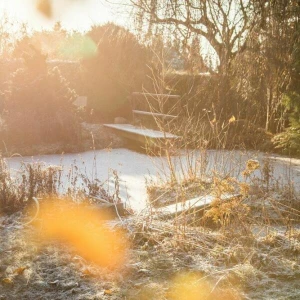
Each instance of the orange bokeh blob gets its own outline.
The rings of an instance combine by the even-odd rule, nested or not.
[[[37,0],[36,5],[36,9],[44,16],[48,18],[51,18],[52,16],[52,4],[50,0]]]
[[[234,289],[224,288],[226,289],[221,289],[204,278],[194,273],[180,273],[176,275],[171,284],[170,292],[167,299],[174,300],[241,300],[240,294]]]
[[[106,217],[104,214],[94,211],[89,206],[77,205],[73,202],[61,200],[52,201],[48,200],[43,202],[40,206],[40,210],[38,218],[42,221],[37,225],[41,231],[43,239],[57,239],[75,248],[76,252],[85,259],[89,261],[97,264],[102,267],[115,268],[121,267],[124,264],[126,252],[128,245],[124,234],[115,230],[110,229],[106,226],[104,221]]]

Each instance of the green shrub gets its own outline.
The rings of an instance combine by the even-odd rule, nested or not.
[[[281,133],[276,135],[273,139],[273,143],[274,143],[277,149],[279,149],[285,154],[297,156],[300,156],[300,125],[296,126],[294,126],[288,127],[285,131]]]

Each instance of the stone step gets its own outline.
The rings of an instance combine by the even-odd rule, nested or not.
[[[168,217],[185,212],[190,212],[197,211],[201,209],[203,209],[209,206],[216,197],[213,195],[204,195],[206,196],[202,196],[191,199],[184,202],[181,202],[162,207],[161,207],[154,209],[157,214],[161,217]],[[221,199],[221,200],[226,201],[230,200],[234,198],[241,197],[241,194],[224,194]]]
[[[104,124],[105,127],[112,129],[116,131],[122,136],[126,138],[134,140],[139,142],[144,143],[150,140],[166,140],[170,139],[171,140],[178,139],[179,137],[170,133],[160,131],[151,129],[143,128],[129,124]]]
[[[174,119],[178,117],[174,115],[173,115],[158,113],[143,111],[137,110],[133,110],[133,113],[137,115],[141,115],[145,116],[156,117],[164,119]]]

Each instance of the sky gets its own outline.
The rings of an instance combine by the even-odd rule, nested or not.
[[[69,30],[87,31],[93,24],[103,24],[111,21],[122,25],[126,25],[126,18],[124,14],[125,8],[117,9],[117,7],[109,5],[103,0],[0,0],[0,18],[2,19],[5,14],[12,22],[26,23],[31,29],[38,30],[50,28],[58,21],[60,21],[63,27]],[[50,18],[41,13],[37,8],[39,3],[44,1],[50,1],[52,6],[52,16]]]
[[[72,31],[76,30],[81,32],[88,31],[92,25],[105,24],[103,23],[112,22],[130,28],[130,20],[128,12],[129,10],[126,4],[130,0],[0,0],[0,30],[6,15],[13,24],[7,30],[14,33],[12,34],[17,37],[21,27],[20,25],[23,23],[27,24],[27,31],[37,30],[40,31],[44,29],[52,29],[56,22],[61,22],[62,27],[67,30]],[[45,13],[43,14],[38,8],[38,4],[42,2],[51,3],[51,17]],[[202,45],[203,50],[206,54],[210,53],[208,43],[204,42]],[[109,5],[108,2],[118,2],[126,5]]]

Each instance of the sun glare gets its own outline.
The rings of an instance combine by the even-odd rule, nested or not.
[[[300,77],[300,1],[206,0],[0,0],[0,299],[223,300],[260,299],[300,299]]]
[[[113,13],[111,8],[105,5],[100,0],[83,0],[79,1],[67,0],[29,0],[25,1],[21,0],[0,0],[0,18],[6,16],[14,23],[26,23],[31,28],[35,30],[39,30],[51,28],[56,22],[60,21],[63,27],[69,30],[73,30],[84,31],[89,29],[94,24],[102,24],[113,20]]]

